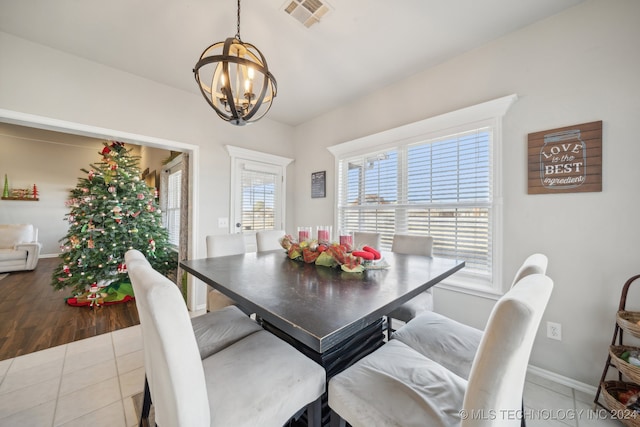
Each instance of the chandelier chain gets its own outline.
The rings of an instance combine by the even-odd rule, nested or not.
[[[237,3],[237,30],[236,39],[240,41],[241,41],[240,32],[240,0],[238,0]]]

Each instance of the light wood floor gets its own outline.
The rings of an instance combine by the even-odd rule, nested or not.
[[[50,285],[52,271],[59,266],[59,258],[45,258],[39,260],[37,268],[30,272],[13,272],[0,282],[0,360],[7,359],[109,332],[139,324],[139,318],[134,301],[91,309],[87,307],[73,307],[66,304],[65,299],[71,296],[71,290],[56,291]]]

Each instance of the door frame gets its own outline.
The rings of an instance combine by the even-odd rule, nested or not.
[[[279,206],[280,214],[280,228],[284,229],[284,225],[286,222],[286,172],[287,166],[294,160],[285,157],[229,145],[225,145],[230,157],[231,162],[230,191],[229,234],[237,233],[236,232],[237,203],[239,203],[237,189],[240,184],[238,181],[237,166],[244,161],[261,163],[273,167],[279,168],[282,177]]]

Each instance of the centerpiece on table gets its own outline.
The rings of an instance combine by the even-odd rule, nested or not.
[[[316,240],[307,240],[297,241],[290,235],[286,235],[280,239],[280,244],[287,252],[287,254],[290,259],[320,266],[335,268],[339,268],[345,272],[356,273],[361,273],[367,269],[372,268],[384,268],[388,266],[381,257],[381,253],[376,249],[366,245],[359,249],[352,251],[350,246],[345,244],[333,243],[320,243]]]

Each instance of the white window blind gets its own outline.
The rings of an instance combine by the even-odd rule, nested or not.
[[[167,192],[167,198],[166,217],[169,243],[177,246],[179,245],[180,223],[180,209],[181,193],[182,171],[179,170],[168,175]]]
[[[253,230],[270,230],[275,228],[276,181],[279,175],[269,172],[244,168],[241,172],[241,208],[242,228],[244,231]]]
[[[489,126],[468,131],[404,145],[377,152],[364,154],[339,160],[339,189],[338,222],[341,228],[363,231],[374,231],[382,233],[382,249],[390,250],[394,233],[404,233],[418,235],[431,235],[434,239],[434,255],[466,260],[465,272],[490,277],[492,262],[492,230],[491,223],[492,192],[491,159],[492,130]]]

